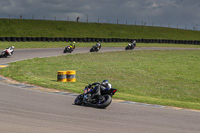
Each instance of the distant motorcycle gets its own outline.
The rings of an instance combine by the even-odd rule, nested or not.
[[[92,45],[94,46],[90,49],[90,52],[97,52],[101,49],[96,46],[96,45]]]
[[[125,51],[126,50],[133,50],[135,47],[135,45],[132,45],[130,42],[127,47],[126,45]]]
[[[65,47],[65,48],[63,52],[64,53],[68,52],[71,53],[74,49],[69,46]]]
[[[112,88],[108,90],[109,89],[101,91],[102,98],[100,99],[97,97],[92,98],[92,96],[91,91],[93,90],[87,87],[85,87],[84,92],[84,93],[76,97],[75,102],[74,100],[75,105],[80,105],[84,104],[85,105],[89,105],[100,108],[105,108],[110,105],[112,101],[112,97],[115,93],[118,90],[113,88]]]
[[[8,58],[6,57],[11,57],[13,55],[14,51],[14,47],[12,45],[13,48],[11,50],[11,47],[5,49],[0,55],[1,59],[3,57]]]
[[[90,52],[98,52],[101,48],[101,43],[99,42],[97,42],[95,46],[94,44],[90,50]]]

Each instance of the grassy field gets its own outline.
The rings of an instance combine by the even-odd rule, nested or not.
[[[132,38],[139,39],[163,39],[186,40],[200,40],[199,35],[200,37],[200,31],[185,30],[170,28],[157,27],[145,26],[127,25],[113,24],[89,23],[81,23],[65,21],[59,21],[37,20],[30,20],[10,19],[0,19],[0,37],[7,37],[5,36],[12,37],[66,37],[83,37],[106,38],[127,38],[134,39]]]
[[[116,52],[94,53],[80,54],[43,58],[38,58],[11,63],[8,68],[0,69],[0,73],[4,75],[20,81],[45,87],[71,91],[77,93],[81,93],[85,85],[89,83],[101,81],[104,79],[108,79],[112,83],[113,87],[118,89],[118,91],[114,97],[115,98],[139,102],[172,106],[195,109],[200,109],[200,88],[199,90],[200,82],[200,68],[199,70],[200,62],[200,49],[194,50],[162,50],[126,51]],[[57,71],[62,70],[77,70],[77,83],[65,83],[57,82]]]
[[[15,46],[16,49],[33,48],[63,48],[71,43],[61,42],[0,42],[0,49],[5,49],[7,47],[11,46]],[[200,45],[195,45],[177,44],[170,44],[148,43],[137,43],[137,47],[173,47],[190,48],[200,48]],[[102,47],[125,47],[129,44],[125,42],[126,43],[102,43]],[[76,47],[91,47],[96,44],[94,43],[81,43],[77,42],[76,45]]]

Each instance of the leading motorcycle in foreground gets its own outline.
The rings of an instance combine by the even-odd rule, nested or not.
[[[98,97],[96,97],[92,98],[92,96],[91,91],[93,90],[87,87],[85,87],[84,92],[85,93],[81,94],[75,98],[77,99],[74,100],[74,104],[77,105],[88,105],[93,106],[99,108],[104,108],[108,107],[111,103],[112,101],[112,97],[115,93],[118,90],[113,88],[109,89],[101,90],[101,96],[102,96],[100,100]]]

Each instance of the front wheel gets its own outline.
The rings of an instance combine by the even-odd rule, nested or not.
[[[93,52],[95,50],[92,48],[91,47],[90,52]]]
[[[112,101],[112,97],[111,96],[107,94],[108,95],[103,95],[103,100],[99,100],[97,104],[97,107],[101,108],[105,108],[110,105],[110,104]]]
[[[4,51],[3,51],[0,56],[1,57],[5,57],[5,55],[6,55]]]
[[[80,95],[79,96],[78,95],[74,101],[74,104],[77,105],[81,105],[83,102],[83,97],[84,96]]]
[[[67,51],[66,47],[63,52],[64,53],[68,52]]]

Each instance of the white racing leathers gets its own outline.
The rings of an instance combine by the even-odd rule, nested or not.
[[[14,51],[15,50],[10,47],[7,48],[3,51],[7,51],[7,52],[9,55],[10,57],[13,53]]]

